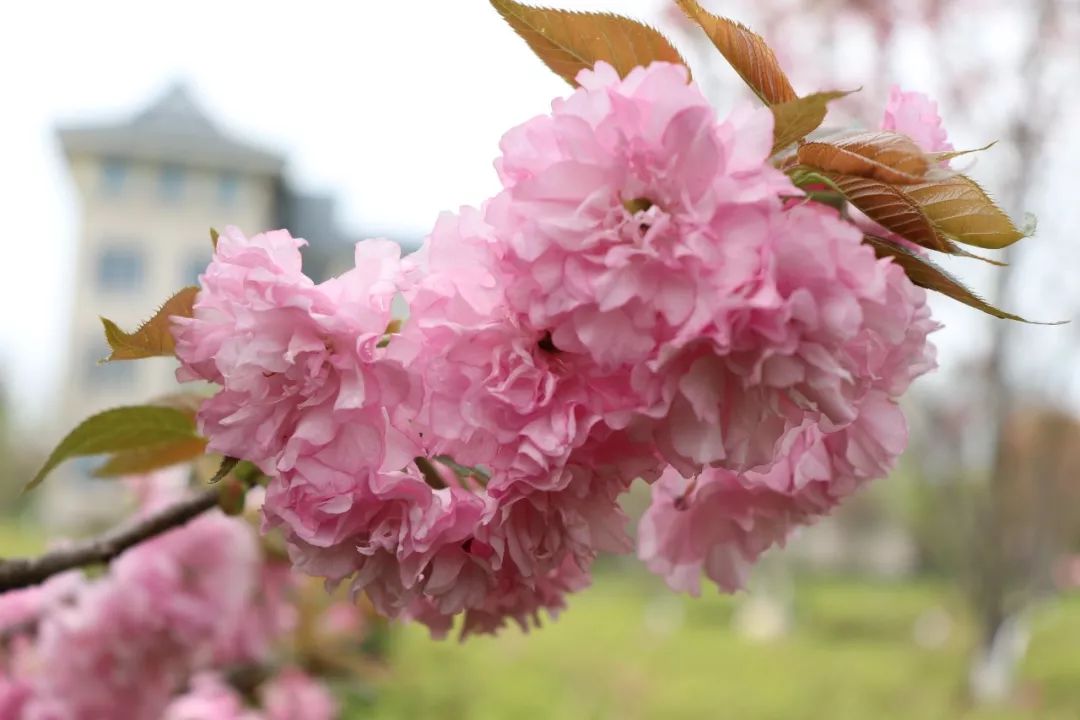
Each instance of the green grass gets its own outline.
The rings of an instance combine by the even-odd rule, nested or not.
[[[740,720],[871,720],[875,719],[966,720],[1074,719],[1080,716],[1080,598],[1070,598],[1039,612],[1016,703],[992,710],[970,708],[965,699],[966,658],[972,641],[971,625],[963,619],[962,606],[940,586],[928,583],[883,584],[843,580],[801,582],[795,598],[796,629],[783,639],[764,643],[747,640],[731,630],[735,600],[712,593],[698,600],[672,595],[653,580],[607,573],[588,591],[572,598],[569,612],[530,636],[512,630],[501,637],[439,642],[430,640],[421,627],[402,627],[395,632],[386,676],[377,680],[370,699],[353,707],[350,717],[381,719],[400,718],[492,720],[686,718],[730,718]],[[913,626],[922,612],[942,607],[955,620],[947,641],[937,649],[921,649],[913,640]]]

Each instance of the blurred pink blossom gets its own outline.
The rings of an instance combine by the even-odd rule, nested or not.
[[[202,673],[193,677],[188,691],[172,700],[164,711],[163,720],[263,720],[264,716],[246,707],[240,694],[219,676],[213,673]]]
[[[947,134],[938,111],[937,103],[924,94],[918,92],[904,91],[895,85],[891,88],[888,101],[881,124],[881,128],[906,135],[913,139],[920,148],[926,152],[953,151],[953,145],[947,141]]]
[[[113,561],[107,574],[90,581],[78,573],[60,575],[38,588],[0,595],[0,608],[20,607],[20,617],[34,616],[34,624],[18,637],[7,657],[0,656],[0,695],[11,705],[17,698],[21,714],[0,715],[6,718],[62,718],[66,720],[147,720],[157,718],[194,672],[223,663],[264,662],[270,655],[270,641],[286,631],[288,619],[282,594],[273,586],[287,581],[264,562],[253,529],[242,519],[228,517],[215,510],[126,551]],[[135,485],[162,483],[166,490],[136,493],[151,505],[167,493],[176,498],[183,493],[171,485],[172,472],[143,478]]]
[[[332,720],[338,716],[338,704],[326,686],[296,668],[286,668],[276,675],[261,688],[263,706],[266,720]]]

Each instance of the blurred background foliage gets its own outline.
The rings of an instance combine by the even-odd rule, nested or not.
[[[595,586],[574,599],[570,612],[529,637],[513,631],[500,638],[471,640],[464,644],[433,643],[420,628],[403,628],[393,635],[386,673],[375,679],[371,701],[354,700],[350,717],[361,718],[662,718],[720,717],[789,720],[832,718],[837,720],[963,718],[979,719],[1074,718],[1080,705],[1080,661],[1075,642],[1080,635],[1080,597],[1073,596],[1039,608],[1033,613],[1031,647],[1020,667],[1017,687],[1009,705],[992,707],[974,705],[965,692],[968,657],[976,641],[976,629],[955,590],[941,580],[871,581],[858,577],[800,577],[793,603],[795,626],[790,633],[768,640],[755,639],[737,631],[740,600],[709,591],[699,599],[672,596],[660,582],[633,572],[602,572]]]

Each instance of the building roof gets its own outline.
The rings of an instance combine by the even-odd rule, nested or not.
[[[67,154],[89,154],[172,162],[198,166],[266,174],[279,174],[284,164],[283,156],[266,149],[235,139],[217,127],[195,100],[190,89],[184,83],[175,83],[147,108],[126,122],[70,125],[58,127],[58,133]]]

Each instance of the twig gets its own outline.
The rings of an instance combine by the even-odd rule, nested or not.
[[[0,559],[0,592],[35,585],[58,573],[71,569],[99,563],[107,563],[132,546],[179,526],[217,505],[219,492],[217,487],[204,490],[193,497],[179,502],[129,525],[112,530],[98,537],[45,553],[37,557]]]

